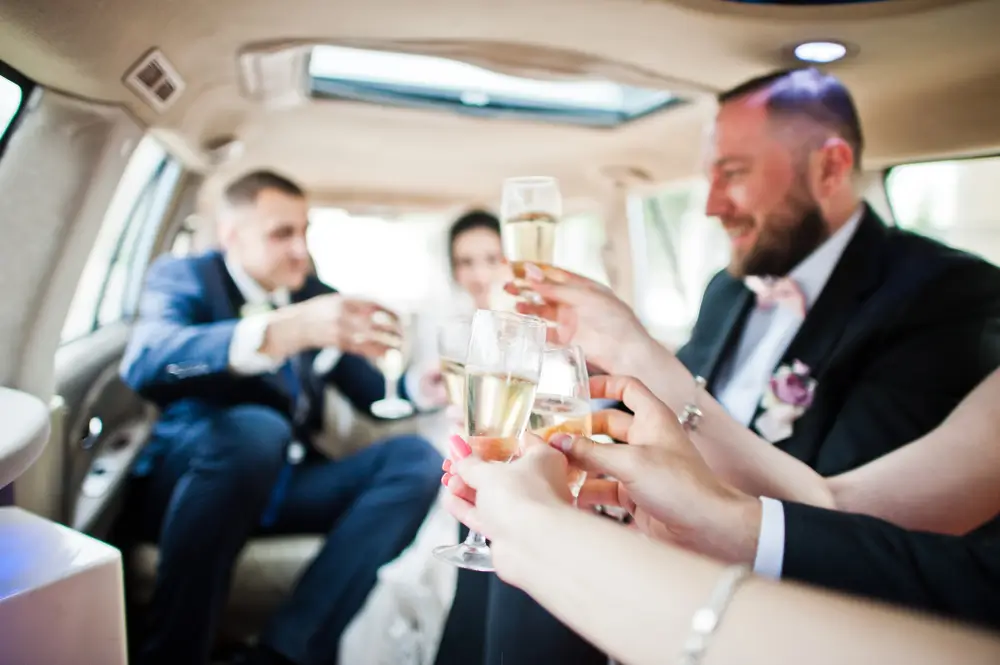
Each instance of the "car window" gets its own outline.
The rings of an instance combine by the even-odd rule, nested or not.
[[[896,222],[899,226],[936,239],[954,247],[972,252],[1000,265],[1000,226],[996,222],[997,198],[995,192],[1000,179],[1000,157],[978,158],[919,163],[895,166],[886,175],[886,193]]]
[[[451,288],[447,254],[447,231],[454,217],[440,214],[409,214],[390,219],[372,216],[356,216],[334,208],[314,208],[310,213],[309,246],[321,279],[344,292],[375,299],[388,305],[416,310],[432,303],[438,303],[447,298]],[[567,215],[557,227],[555,264],[607,284],[608,278],[603,265],[604,225],[599,215]],[[186,251],[185,243],[181,243],[180,252]]]
[[[630,206],[630,228],[635,285],[635,311],[644,324],[656,338],[672,346],[683,344],[688,338],[698,314],[704,290],[712,276],[727,264],[729,253],[729,241],[718,222],[704,214],[708,188],[705,179],[697,179],[668,187],[654,195],[633,202]]]
[[[128,163],[107,211],[77,288],[62,333],[62,342],[80,338],[107,324],[130,318],[134,312],[144,271],[149,261],[159,226],[169,206],[181,172],[181,166],[170,157],[155,139],[146,136],[137,146]]]

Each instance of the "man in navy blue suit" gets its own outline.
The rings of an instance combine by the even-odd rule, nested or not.
[[[206,662],[237,555],[251,534],[326,533],[325,544],[266,628],[250,663],[335,664],[341,634],[373,588],[379,567],[395,558],[413,539],[438,491],[442,458],[424,439],[406,435],[379,442],[345,459],[331,461],[310,447],[311,436],[321,427],[322,384],[332,383],[363,412],[385,392],[382,376],[368,362],[394,343],[400,332],[394,316],[370,302],[345,297],[312,276],[306,241],[308,204],[300,187],[275,173],[260,171],[242,177],[225,189],[219,221],[221,251],[188,258],[164,258],[151,265],[140,304],[139,317],[120,369],[125,382],[163,410],[137,471],[140,523],[160,547],[160,561],[141,658],[143,664]],[[439,376],[405,376],[403,392],[420,407],[438,406],[444,400]]]

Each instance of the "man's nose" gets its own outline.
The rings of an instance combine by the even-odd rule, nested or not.
[[[308,246],[306,240],[303,238],[294,240],[291,245],[291,251],[294,257],[298,260],[307,260],[309,256]]]
[[[728,194],[726,187],[719,183],[718,179],[711,179],[705,209],[705,215],[709,217],[723,217],[728,215],[732,210],[732,202]]]

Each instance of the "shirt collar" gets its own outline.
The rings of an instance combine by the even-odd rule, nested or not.
[[[807,312],[819,297],[825,285],[858,227],[865,208],[862,203],[846,223],[793,269],[788,276],[794,280],[801,290],[805,298]]]
[[[270,293],[248,274],[245,269],[227,255],[224,255],[224,262],[227,270],[247,304],[253,305],[272,304],[281,307],[290,304],[291,298],[288,289],[282,287]]]

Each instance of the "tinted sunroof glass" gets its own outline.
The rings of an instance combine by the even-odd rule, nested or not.
[[[671,91],[641,88],[600,80],[552,81],[511,76],[459,61],[437,57],[319,45],[312,50],[309,68],[313,94],[318,97],[350,99],[393,105],[446,108],[475,115],[525,118],[599,126],[614,126],[681,102]]]

